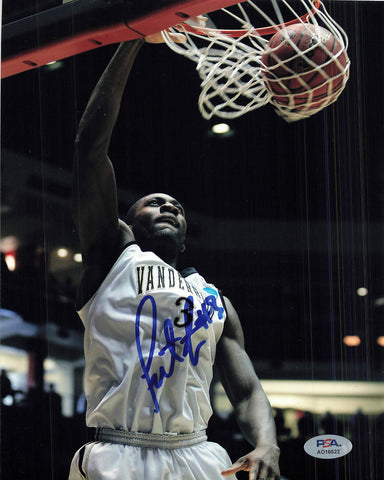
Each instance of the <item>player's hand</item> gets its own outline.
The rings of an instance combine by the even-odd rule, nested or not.
[[[157,33],[144,37],[145,41],[148,43],[157,44],[164,43],[164,39],[162,34],[161,32],[157,32]],[[181,33],[177,33],[169,32],[168,34],[171,39],[172,40],[176,43],[185,43],[186,39],[185,35]]]
[[[185,43],[187,39],[185,35],[182,33],[182,26],[178,27],[176,24],[175,29],[178,29],[181,33],[171,32],[168,33],[170,39],[176,43]],[[198,15],[200,16],[192,17],[185,22],[191,25],[198,27],[205,27],[206,23],[208,19],[202,15]],[[157,32],[157,33],[143,37],[147,43],[151,43],[155,44],[164,43],[164,39],[161,32]]]
[[[197,27],[205,27],[208,20],[208,17],[206,17],[203,15],[197,15],[199,16],[189,18],[185,23]]]
[[[249,480],[279,480],[280,476],[278,461],[280,452],[279,448],[275,445],[263,445],[257,447],[250,453],[242,457],[225,470],[221,472],[223,476],[232,475],[239,471],[243,470],[249,472]]]

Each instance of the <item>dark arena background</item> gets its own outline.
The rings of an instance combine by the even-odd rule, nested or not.
[[[194,63],[172,52],[166,45],[144,45],[131,72],[109,154],[115,165],[122,216],[134,199],[154,191],[166,191],[178,199],[186,209],[188,225],[187,249],[182,258],[182,266],[193,265],[229,297],[240,315],[246,338],[246,347],[274,410],[281,453],[281,477],[290,480],[383,480],[384,374],[384,154],[383,89],[384,81],[384,1],[326,1],[327,9],[349,36],[350,78],[338,101],[311,118],[288,124],[268,105],[227,123],[231,129],[225,134],[214,134],[212,128],[221,119],[203,120],[196,105],[201,86]],[[71,217],[71,171],[76,127],[90,94],[117,45],[100,48],[4,79],[1,85],[1,317],[0,321],[1,415],[1,479],[66,479],[73,452],[93,436],[84,423],[82,326],[73,305],[80,273],[77,237]],[[210,438],[226,447],[233,459],[248,448],[233,420],[231,409],[217,377],[211,390],[215,410],[209,429]],[[353,449],[347,456],[330,461],[309,457],[302,448],[307,439],[321,433],[342,435],[352,441]],[[3,0],[3,25],[58,5],[57,1],[36,2]]]

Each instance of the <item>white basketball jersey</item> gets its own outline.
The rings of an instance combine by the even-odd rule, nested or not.
[[[195,271],[183,278],[178,271],[168,265],[152,252],[143,252],[137,244],[131,244],[124,250],[94,295],[79,312],[85,327],[85,354],[86,364],[84,384],[87,401],[87,425],[91,427],[108,427],[148,433],[189,433],[205,429],[212,413],[209,395],[209,390],[217,343],[221,335],[225,318],[225,310],[218,290]]]

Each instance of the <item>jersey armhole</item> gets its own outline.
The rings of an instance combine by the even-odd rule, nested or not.
[[[218,292],[223,305],[224,311],[225,309],[226,318],[228,318],[228,313],[227,309],[226,304],[222,290],[218,289]]]
[[[113,267],[117,260],[124,251],[131,246],[138,243],[135,241],[131,241],[124,244],[118,251],[114,259],[111,263],[111,265],[107,266],[104,270],[100,275],[99,281],[95,283],[88,281],[88,277],[92,277],[92,267],[89,267],[84,273],[79,283],[77,290],[76,300],[75,305],[75,309],[77,312],[81,310],[97,291]]]

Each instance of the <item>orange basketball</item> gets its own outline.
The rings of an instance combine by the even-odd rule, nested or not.
[[[338,39],[330,32],[322,27],[309,24],[298,23],[290,26],[274,35],[270,40],[262,56],[261,61],[263,65],[263,77],[267,88],[272,94],[274,101],[281,105],[296,107],[296,109],[305,108],[315,109],[327,104],[337,97],[345,83],[345,71],[349,61],[346,53]]]

